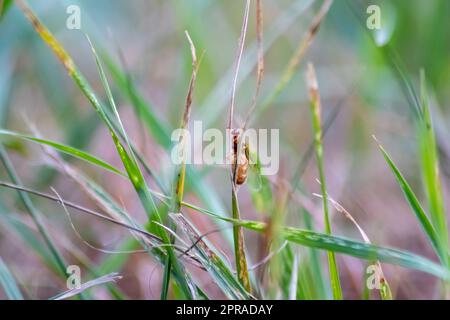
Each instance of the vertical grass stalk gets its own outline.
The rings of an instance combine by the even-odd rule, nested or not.
[[[321,106],[317,80],[313,65],[308,63],[307,77],[307,81],[309,89],[310,101],[310,106],[312,117],[313,130],[317,164],[319,173],[319,177],[321,188],[324,216],[325,232],[328,236],[332,234],[331,225],[329,219],[329,215],[326,184],[323,162],[323,147],[322,140],[321,117]],[[328,251],[329,274],[330,274],[331,287],[334,299],[342,300],[342,292],[339,277],[339,275],[334,252]]]
[[[197,60],[196,49],[189,34],[186,30],[185,33],[186,37],[189,43],[192,59],[192,68],[193,68],[185,103],[185,108],[183,116],[181,120],[180,127],[181,131],[180,142],[178,146],[179,150],[178,151],[182,159],[181,164],[176,169],[176,180],[174,185],[174,189],[171,208],[171,213],[180,213],[183,199],[185,181],[186,167],[185,154],[186,156],[186,138],[183,131],[188,127],[194,90],[199,64]],[[165,262],[165,267],[161,295],[161,299],[165,300],[167,297],[170,281],[170,277],[172,264],[168,256]],[[170,223],[169,227],[175,232],[176,228],[176,224],[168,222]],[[173,235],[171,235],[171,243],[174,243],[175,239]]]
[[[251,288],[250,280],[248,272],[247,261],[245,251],[244,236],[242,227],[238,225],[233,225],[233,231],[234,247],[236,264],[237,276],[242,285],[250,292]],[[232,90],[228,124],[227,128],[232,132],[233,127],[236,87],[239,70],[243,52],[248,21],[250,4],[250,0],[247,0],[245,8],[243,22],[237,49],[235,63],[235,71],[232,84]],[[233,162],[230,167],[230,171],[232,190],[231,189],[232,205],[232,217],[236,220],[240,220],[240,213],[237,193],[238,187],[236,183],[236,174],[237,164],[240,153],[236,152]],[[238,144],[240,146],[239,141]]]

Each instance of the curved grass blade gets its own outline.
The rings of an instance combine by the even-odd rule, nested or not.
[[[9,300],[23,300],[23,297],[18,286],[14,277],[7,266],[4,262],[2,258],[0,256],[0,284]]]
[[[362,228],[351,214],[340,204],[328,195],[328,201],[335,207],[336,211],[343,214],[345,218],[351,221],[357,229],[362,237],[365,243],[371,243],[371,242],[365,231]],[[392,295],[391,291],[390,286],[384,275],[381,264],[378,260],[373,263],[375,263],[380,274],[379,273],[381,287],[379,291],[382,300],[392,300]],[[317,196],[321,197],[320,195]]]
[[[66,291],[51,298],[49,299],[52,300],[64,300],[75,296],[95,286],[97,286],[110,283],[111,282],[115,282],[118,280],[122,279],[122,276],[115,272],[114,273],[108,274],[89,281],[84,283],[78,288],[73,289]]]
[[[41,217],[41,213],[37,210],[29,197],[25,192],[18,191],[20,199],[36,225],[43,239],[58,267],[59,275],[65,278],[66,274],[66,264],[61,254],[55,245],[55,242],[51,238],[45,226],[42,221]],[[17,185],[21,185],[21,181],[16,172],[15,169],[2,145],[0,145],[0,159],[6,169],[10,178],[13,183]]]
[[[399,265],[408,268],[419,270],[436,276],[446,280],[450,280],[450,272],[445,268],[427,259],[405,251],[377,246],[356,241],[340,237],[332,236],[294,228],[290,227],[285,227],[282,231],[283,236],[288,240],[299,244],[316,248],[323,249],[346,254],[359,258],[371,261],[378,260],[381,262]]]
[[[22,139],[30,141],[51,147],[59,151],[72,156],[86,161],[92,164],[117,174],[126,177],[126,174],[121,171],[113,166],[98,158],[88,153],[76,148],[60,143],[50,140],[36,137],[29,135],[23,134],[16,132],[3,129],[0,129],[0,135],[3,135]]]
[[[395,176],[399,185],[403,192],[411,208],[415,214],[421,225],[423,229],[429,238],[433,247],[444,264],[447,259],[447,253],[442,250],[439,239],[433,226],[424,210],[418,200],[411,188],[395,164],[392,160],[389,155],[381,145],[376,139],[374,135],[373,137],[378,144],[378,146],[388,164]]]

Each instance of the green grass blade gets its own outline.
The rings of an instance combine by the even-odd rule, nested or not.
[[[4,262],[2,258],[0,256],[0,284],[9,300],[23,300],[23,297],[18,286],[14,277],[7,266]]]
[[[118,169],[102,160],[88,153],[76,148],[60,143],[50,140],[36,137],[7,130],[0,129],[0,135],[8,136],[26,140],[51,147],[59,151],[72,156],[88,162],[92,164],[117,174],[126,177],[126,175]]]
[[[310,263],[308,263],[308,267],[314,271],[310,273],[312,277],[313,289],[318,299],[327,299],[327,292],[323,275],[323,270],[322,265],[320,262],[320,256],[318,251],[314,249],[310,249],[308,253]],[[301,211],[305,225],[306,229],[314,231],[313,226],[311,215],[306,209],[302,208]]]
[[[391,290],[389,285],[386,281],[382,281],[380,284],[380,295],[382,300],[393,300],[393,298]]]
[[[419,118],[418,128],[419,148],[420,152],[422,173],[428,204],[431,221],[438,236],[442,252],[448,252],[448,234],[446,216],[443,197],[443,193],[440,179],[438,153],[436,143],[436,138],[434,133],[426,87],[425,75],[422,69],[421,76],[421,101],[423,117]],[[446,264],[449,264],[448,258]]]
[[[248,272],[247,261],[245,253],[245,249],[243,229],[236,225],[233,229],[234,246],[234,250],[236,262],[237,276],[239,280],[248,291],[250,291],[251,286]],[[240,219],[240,214],[236,188],[232,182],[232,215],[234,219]]]
[[[102,51],[102,57],[115,83],[117,88],[122,94],[132,105],[136,113],[143,121],[149,131],[158,143],[169,152],[173,145],[171,139],[171,132],[168,126],[164,122],[164,120],[159,118],[156,114],[152,112],[152,106],[144,98],[128,75],[121,71],[117,64],[112,59],[107,52]],[[222,212],[226,209],[215,191],[200,178],[200,172],[189,166],[186,170],[185,188],[189,188],[212,210],[218,212]],[[232,236],[230,232],[225,232],[225,236],[230,245],[232,242]],[[223,226],[220,221],[215,221],[220,229]]]
[[[5,227],[9,228],[14,231],[16,235],[20,238],[23,243],[33,250],[34,253],[39,256],[39,257],[50,270],[50,271],[59,276],[60,272],[57,265],[52,257],[42,244],[40,240],[30,228],[30,227],[12,216],[3,206],[0,210],[0,219]]]
[[[439,239],[433,226],[425,212],[411,188],[397,167],[383,147],[378,143],[379,148],[381,151],[385,159],[395,176],[399,185],[403,192],[411,208],[415,214],[421,225],[423,229],[429,238],[431,242],[433,247],[438,255],[443,261],[447,260],[446,253],[441,251]]]
[[[66,274],[66,264],[62,256],[55,245],[55,242],[51,238],[47,231],[46,227],[44,225],[40,216],[41,214],[35,207],[28,195],[24,192],[18,191],[19,197],[36,226],[37,226],[38,230],[55,261],[58,267],[59,275],[65,278]],[[21,185],[22,184],[3,146],[0,143],[0,160],[3,164],[12,182],[17,185]]]
[[[307,77],[310,96],[310,105],[312,116],[313,130],[316,154],[316,158],[321,188],[323,206],[325,230],[326,234],[332,234],[331,225],[329,219],[328,204],[325,175],[324,171],[323,158],[322,131],[321,120],[321,106],[316,75],[312,64],[308,64],[308,73]],[[332,291],[333,293],[333,298],[338,300],[342,299],[342,291],[340,282],[338,269],[334,253],[329,251],[328,254],[329,271]]]
[[[151,219],[159,219],[156,206],[153,201],[151,194],[146,184],[142,174],[133,155],[129,155],[116,133],[113,126],[110,121],[91,87],[77,67],[70,56],[53,35],[38,19],[24,1],[21,0],[16,2],[22,11],[31,22],[33,26],[45,43],[50,47],[61,62],[70,76],[77,85],[108,128],[119,155],[127,172],[128,176],[140,198],[145,210]],[[191,298],[195,295],[194,291],[194,287],[189,279],[188,274],[182,270],[182,266],[176,261],[174,263],[174,270],[177,274],[176,278],[180,283],[180,287],[187,298]],[[101,69],[101,64],[97,55],[92,47],[101,78],[104,83],[107,94],[110,95],[110,91],[107,87],[107,82]],[[170,241],[165,230],[161,228],[160,235],[166,244]],[[172,247],[167,247],[167,252],[175,261],[176,257]],[[110,106],[114,108],[115,104]]]
[[[282,267],[278,267],[283,271],[279,277],[279,288],[282,294],[283,299],[289,299],[291,294],[292,282],[294,279],[296,287],[295,292],[295,296],[297,296],[298,284],[298,280],[292,278],[298,278],[298,273],[299,269],[293,261],[298,257],[295,257],[296,254],[291,245],[293,244],[286,244],[283,250],[278,254],[280,259],[275,263],[280,263]]]
[[[378,260],[381,262],[398,265],[408,268],[422,271],[446,280],[450,280],[450,270],[428,259],[409,252],[370,244],[332,235],[291,227],[281,227],[279,230],[280,236],[289,241],[308,247],[346,254],[355,257],[370,261]],[[216,214],[208,210],[203,209],[191,204],[184,203],[184,205],[200,213],[235,224],[239,225],[249,230],[261,233],[266,232],[267,224],[263,222],[248,220],[237,220]]]
[[[0,3],[0,21],[1,21],[11,6],[13,2],[13,0],[2,0]]]
[[[180,122],[180,128],[183,132],[179,139],[178,152],[181,156],[182,160],[180,165],[176,166],[175,171],[175,179],[173,191],[173,195],[171,209],[171,213],[180,213],[184,192],[186,169],[186,163],[185,159],[186,149],[186,139],[184,131],[188,126],[190,117],[194,89],[196,81],[199,64],[197,60],[196,50],[189,33],[185,30],[185,34],[189,43],[192,59],[192,73],[186,98],[183,116]],[[161,294],[161,299],[166,301],[170,283],[170,279],[172,264],[171,259],[167,257],[165,265]],[[176,232],[176,226],[169,220],[169,228]],[[175,242],[175,237],[172,235],[170,240],[172,244]]]
[[[89,41],[94,55],[101,79],[109,100],[112,109],[115,115],[130,152],[130,156],[119,141],[118,137],[114,135],[112,123],[110,129],[118,151],[130,178],[138,194],[150,220],[162,223],[162,219],[154,202],[153,197],[143,177],[143,175],[137,163],[137,160],[132,150],[131,144],[120,118],[105,74],[99,57],[91,42]],[[198,294],[195,291],[193,282],[185,271],[183,267],[177,260],[172,247],[167,246],[167,257],[170,261],[168,268],[168,275],[173,264],[173,272],[177,274],[179,285],[186,297],[192,299]],[[171,242],[168,234],[164,228],[157,226],[158,233],[166,244]]]
[[[200,233],[195,228],[182,214],[172,214],[173,219],[178,223],[192,242],[192,249],[196,251],[202,259],[201,260],[204,267],[208,270],[210,275],[226,296],[231,299],[247,300],[253,298],[244,287],[236,278],[225,262],[213,250],[201,237]]]
[[[381,262],[399,265],[408,268],[419,270],[436,276],[443,279],[450,280],[450,272],[445,268],[427,259],[408,252],[374,245],[351,240],[341,237],[332,236],[298,229],[289,227],[285,227],[282,231],[283,236],[288,240],[306,246],[347,254],[359,258],[367,260],[378,260]]]
[[[117,64],[113,60],[107,52],[101,51],[101,56],[113,79],[117,87],[128,100],[142,120],[156,141],[161,145],[167,147],[171,146],[170,131],[167,125],[152,112],[153,107],[148,103],[140,93],[129,76],[122,72]]]

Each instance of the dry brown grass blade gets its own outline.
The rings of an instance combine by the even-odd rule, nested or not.
[[[177,213],[181,212],[181,204],[183,199],[185,182],[186,168],[185,156],[186,150],[186,138],[183,130],[180,139],[179,147],[182,155],[182,161],[180,165],[176,167],[176,177],[173,202],[171,206],[171,211]],[[192,106],[193,95],[199,64],[197,58],[196,49],[190,36],[186,29],[185,35],[189,44],[192,58],[192,72],[187,95],[185,102],[185,108],[183,116],[181,120],[180,129],[186,129],[188,127]],[[171,260],[168,256],[165,263],[165,266],[161,294],[161,299],[165,300],[167,299],[170,283],[171,272],[172,264]],[[175,236],[176,225],[169,222],[168,230],[173,230],[174,231],[170,238],[171,243],[175,243]]]
[[[181,124],[181,128],[183,129],[187,127],[189,120],[191,111],[192,99],[193,94],[198,71],[199,63],[197,59],[196,50],[192,40],[187,30],[185,32],[186,37],[189,43],[192,59],[192,68],[193,66],[187,97],[186,95],[185,109]]]
[[[328,12],[334,0],[325,0],[322,5],[307,31],[306,34],[300,42],[294,54],[291,58],[288,64],[284,70],[280,81],[277,85],[274,90],[269,96],[263,104],[263,108],[267,107],[275,100],[285,87],[287,83],[291,80],[297,69],[299,65],[303,59],[314,38],[318,32],[321,23]]]
[[[199,66],[199,61],[197,60],[196,49],[190,36],[187,30],[185,32],[186,37],[189,43],[192,59],[192,72],[188,92],[186,97],[184,114],[180,125],[180,129],[185,129],[188,125],[190,116],[194,90]],[[184,160],[184,155],[186,151],[185,140],[184,132],[180,138],[182,142],[178,145],[183,149],[181,151],[183,155],[183,160],[179,169],[178,168],[175,192],[175,200],[174,204],[171,209],[174,212],[179,212],[181,207],[181,203],[183,198],[185,180],[186,164]]]
[[[256,107],[258,97],[259,97],[260,90],[264,72],[264,57],[263,34],[263,9],[261,0],[256,0],[256,29],[258,52],[256,88],[255,93],[252,100],[252,104],[248,112],[244,122],[243,128],[245,130]]]
[[[256,28],[258,48],[258,54],[257,77],[257,88],[256,92],[258,93],[261,85],[262,78],[264,71],[264,58],[263,35],[263,11],[262,2],[261,0],[257,0],[256,3]]]
[[[235,104],[235,99],[237,80],[238,75],[244,47],[246,34],[248,23],[249,14],[250,0],[247,0],[246,3],[244,14],[243,22],[242,26],[236,55],[235,64],[235,70],[233,78],[232,86],[231,99],[229,115],[228,124],[227,128],[229,129],[233,128],[233,119]]]
[[[75,65],[73,61],[69,55],[61,45],[57,41],[52,35],[48,29],[40,22],[30,9],[26,3],[22,0],[15,0],[16,3],[24,13],[31,23],[36,30],[50,47],[54,52],[62,63],[70,76],[72,76],[75,71]]]
[[[333,206],[336,210],[338,212],[342,214],[355,225],[361,235],[365,243],[371,244],[370,240],[366,233],[349,212],[339,203],[335,200],[328,194],[327,199]],[[382,283],[384,287],[388,294],[386,295],[392,299],[392,296],[389,284],[386,279],[383,272],[380,261],[375,262],[379,271],[379,277],[380,283]],[[314,193],[313,195],[322,199],[322,195]],[[382,293],[380,290],[380,294],[382,294],[382,298],[384,298]]]

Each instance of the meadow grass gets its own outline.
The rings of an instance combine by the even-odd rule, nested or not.
[[[30,249],[36,253],[62,282],[66,277],[66,256],[74,257],[88,269],[91,278],[78,290],[62,291],[49,299],[92,298],[91,287],[104,285],[111,297],[118,299],[127,298],[120,287],[119,274],[132,252],[144,252],[163,268],[160,299],[210,299],[198,279],[198,273],[205,271],[224,297],[231,299],[344,299],[336,253],[347,255],[366,261],[367,265],[393,264],[427,273],[441,279],[447,295],[450,278],[450,263],[448,249],[448,234],[438,150],[439,142],[435,136],[427,92],[425,74],[421,73],[420,94],[416,94],[412,82],[387,49],[383,49],[407,94],[415,116],[414,120],[422,181],[427,207],[427,211],[387,150],[377,141],[381,154],[440,262],[406,251],[374,244],[350,213],[328,195],[323,139],[328,128],[323,113],[317,77],[312,63],[307,66],[307,81],[313,137],[310,150],[301,160],[293,180],[277,184],[261,174],[261,164],[256,153],[246,155],[257,160],[249,169],[248,185],[254,209],[266,220],[249,220],[239,206],[239,186],[237,182],[238,155],[230,169],[231,197],[230,210],[221,202],[220,198],[195,168],[191,168],[184,162],[174,167],[171,182],[163,181],[159,173],[148,161],[127,132],[115,101],[115,89],[130,101],[133,109],[155,141],[167,151],[171,150],[170,128],[153,112],[153,106],[144,98],[127,72],[116,64],[108,51],[100,50],[98,54],[93,41],[87,38],[104,92],[102,96],[96,93],[69,53],[37,17],[24,1],[18,0],[17,4],[41,38],[50,48],[82,95],[87,99],[101,123],[108,131],[122,166],[123,170],[79,147],[44,138],[37,132],[30,134],[0,128],[0,136],[39,144],[47,156],[51,167],[72,179],[81,190],[100,208],[101,212],[63,199],[55,190],[55,195],[23,185],[4,147],[0,144],[0,157],[10,181],[0,181],[0,186],[17,191],[20,202],[33,221],[43,245],[29,226],[15,219],[0,205],[0,221],[11,228]],[[70,218],[70,211],[120,227],[130,235],[115,248],[124,255],[108,255],[97,263],[69,248],[63,251],[46,226],[45,221],[30,196],[59,203]],[[242,126],[247,127],[252,118],[273,104],[292,79],[333,2],[325,0],[271,93],[260,103],[259,98],[264,72],[263,10],[262,1],[257,0],[255,8],[256,30],[255,57],[250,68],[256,67],[256,87]],[[315,154],[322,205],[323,232],[316,231],[311,212],[306,207],[296,208],[296,218],[302,220],[304,228],[290,226],[288,217],[290,201],[299,193],[299,182],[305,161],[309,160]],[[106,172],[124,180],[135,193],[146,215],[145,223],[138,221],[109,193],[91,177],[69,162],[68,158],[77,158],[100,173]],[[241,63],[245,60],[244,49],[252,1],[246,0],[232,75],[230,108],[227,129],[239,129],[234,116]],[[233,264],[217,245],[207,239],[186,214],[187,210],[210,220],[221,229],[233,229],[232,236],[226,244],[232,248],[235,260]],[[191,35],[186,31],[192,62],[192,69],[179,128],[188,129],[200,62]],[[0,257],[0,283],[8,299],[22,299],[31,297],[21,292],[21,287],[10,267]],[[334,235],[330,212],[333,207],[356,226],[363,240],[359,241]],[[255,232],[263,239],[259,262],[251,266],[247,251],[244,230]],[[380,298],[387,300],[395,297],[383,273]],[[326,251],[329,277],[323,275],[320,253]],[[196,194],[202,205],[197,205],[183,197],[188,193]],[[158,189],[151,188],[147,175]],[[110,86],[109,75],[113,80],[114,86]],[[105,95],[107,103],[98,98]],[[268,273],[268,284],[263,280]]]

